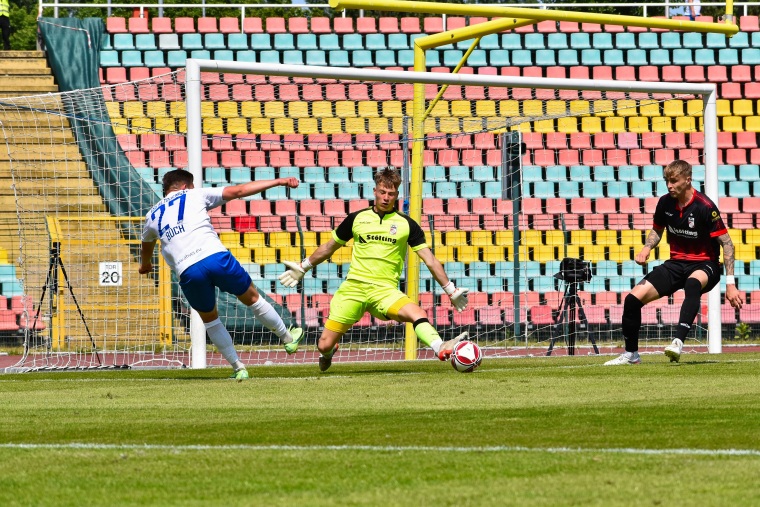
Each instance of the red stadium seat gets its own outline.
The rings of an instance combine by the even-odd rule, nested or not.
[[[154,17],[151,22],[151,29],[152,33],[157,34],[161,34],[174,33],[172,26],[171,18],[165,17]]]
[[[739,19],[739,25],[740,31],[745,32],[755,32],[760,31],[760,27],[758,21],[758,16],[741,16]]]
[[[293,34],[302,34],[309,33],[308,19],[305,17],[292,17],[288,19],[288,31]]]
[[[151,33],[148,25],[148,18],[142,17],[131,17],[128,21],[128,31],[133,34],[142,34]]]
[[[705,82],[705,77],[704,66],[693,65],[685,66],[684,73],[684,77],[685,81],[690,82]]]
[[[400,21],[400,28],[402,33],[413,34],[420,33],[420,22],[419,18],[411,17],[403,17]]]
[[[267,17],[266,20],[266,33],[274,34],[281,33],[288,33],[285,24],[285,19],[280,17]]]
[[[199,17],[198,20],[198,33],[206,34],[207,33],[218,33],[217,18],[213,17]]]
[[[379,32],[384,34],[399,33],[399,19],[396,17],[381,17],[379,20]]]
[[[356,29],[357,33],[364,34],[377,33],[376,18],[370,17],[362,17],[356,19]]]
[[[262,19],[257,17],[246,17],[243,21],[243,32],[247,34],[258,33],[263,33]]]
[[[327,34],[332,33],[332,29],[330,25],[330,18],[324,17],[313,17],[311,20],[311,32],[315,34]]]
[[[337,17],[333,19],[333,29],[336,34],[345,34],[354,33],[353,18],[347,17],[348,18]]]
[[[174,32],[178,34],[190,33],[194,33],[196,32],[194,19],[190,17],[177,17],[174,21]]]
[[[111,34],[122,33],[128,33],[126,19],[122,17],[108,17],[106,20],[106,31]]]
[[[240,33],[239,19],[236,17],[223,17],[219,19],[219,31],[224,34]]]
[[[423,29],[424,33],[431,34],[435,34],[443,31],[443,21],[441,17],[423,17]]]

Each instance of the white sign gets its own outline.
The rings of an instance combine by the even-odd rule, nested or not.
[[[104,286],[122,286],[122,262],[101,262],[99,271],[99,285]]]

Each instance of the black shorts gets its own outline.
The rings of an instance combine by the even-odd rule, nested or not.
[[[701,292],[703,294],[708,292],[719,283],[722,272],[722,266],[719,262],[713,261],[695,261],[667,260],[661,265],[657,267],[645,276],[644,280],[649,281],[655,288],[661,297],[668,296],[680,289],[683,289],[687,280],[691,274],[698,270],[704,271],[708,276],[708,282]]]

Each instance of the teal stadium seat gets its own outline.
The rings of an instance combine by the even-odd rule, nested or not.
[[[609,278],[607,277],[618,276],[618,266],[617,262],[613,261],[602,260],[596,262],[594,266],[594,275],[600,277]]]
[[[367,166],[358,166],[353,168],[351,176],[352,176],[352,181],[360,183],[368,183],[374,181],[373,172],[372,168]]]
[[[156,180],[153,167],[134,167],[135,170],[143,180],[149,183],[156,183]]]
[[[150,68],[165,67],[166,65],[164,57],[165,51],[155,50],[153,51],[147,51],[143,54],[145,66]]]
[[[445,50],[443,56],[443,65],[447,67],[455,67],[461,60],[463,56],[463,51],[457,50]]]
[[[237,51],[235,55],[235,60],[241,62],[257,62],[257,57],[256,52],[252,50],[243,50],[241,51]]]
[[[628,183],[623,181],[613,181],[607,183],[606,189],[607,197],[618,198],[629,197],[630,193],[628,190]]]
[[[347,167],[339,166],[333,166],[328,168],[328,181],[339,184],[348,183],[352,180],[349,179],[349,171]],[[321,179],[324,181],[324,178]]]
[[[648,65],[648,60],[647,51],[642,49],[631,49],[626,51],[626,61],[627,65],[636,67],[641,66]]]
[[[752,181],[752,182],[760,180],[760,166],[752,164],[745,164],[739,166],[739,179],[743,181]]]
[[[747,65],[760,65],[760,49],[752,47],[754,48],[746,48],[741,50],[741,60],[742,64]],[[733,64],[725,64],[728,65],[735,65]]]
[[[101,38],[101,51],[107,51],[112,50],[114,49],[111,40],[110,34],[106,33],[104,33]]]
[[[310,34],[298,34],[296,38],[296,45],[297,49],[304,51],[309,50],[315,50],[319,49],[317,42],[317,36],[314,34],[308,33]]]
[[[156,40],[154,34],[136,34],[135,39],[135,48],[142,51],[148,51],[157,50]]]
[[[692,49],[686,49],[682,48],[673,50],[672,57],[672,61],[673,65],[685,66],[694,64],[693,53]]]
[[[649,51],[649,59],[651,65],[662,66],[671,64],[670,51],[663,49],[654,49]]]
[[[720,164],[717,169],[718,175],[718,180],[721,181],[728,182],[736,180],[736,170],[735,166],[731,165],[724,164]]]
[[[535,63],[537,66],[544,67],[553,66],[557,65],[556,56],[555,50],[551,49],[542,49],[535,51]]]
[[[384,49],[375,52],[375,59],[376,65],[383,68],[392,67],[396,67],[396,52],[392,50]]]
[[[528,182],[535,182],[544,180],[542,169],[540,166],[530,165],[526,166],[523,166],[523,181]]]
[[[351,57],[353,66],[358,67],[370,67],[374,65],[373,58],[373,52],[365,50],[356,50],[351,53]]]
[[[119,54],[117,51],[107,50],[100,50],[100,66],[105,68],[106,67],[117,67],[121,66],[119,59]]]
[[[610,50],[615,48],[613,43],[612,34],[607,32],[602,32],[600,33],[594,33],[592,36],[592,47],[596,49],[603,50]]]
[[[570,47],[577,50],[592,49],[590,37],[589,33],[580,32],[570,33]]]
[[[339,67],[349,67],[350,65],[348,57],[348,52],[343,50],[330,50],[328,54],[329,65]]]
[[[397,57],[398,65],[402,67],[413,67],[414,63],[414,53],[411,49],[409,50],[399,50],[397,53]]]
[[[551,181],[560,181],[567,180],[567,167],[563,165],[554,165],[546,167],[546,180]]]
[[[705,48],[695,50],[694,55],[694,60],[696,65],[703,66],[708,66],[715,65],[715,57],[714,50]]]
[[[530,195],[533,197],[546,199],[547,198],[552,198],[556,196],[555,189],[555,183],[546,181],[539,181],[532,183],[533,189]]]
[[[637,49],[635,34],[627,32],[624,32],[615,34],[615,49],[626,50]]]
[[[424,199],[433,198],[435,197],[433,189],[433,183],[427,182],[423,182],[422,193],[422,198]]]
[[[254,167],[254,181],[266,180],[275,179],[275,170],[273,167],[265,166]]]
[[[426,63],[428,68],[433,67],[440,67],[441,65],[440,56],[440,52],[437,50],[426,50]]]
[[[480,42],[479,47],[484,50],[490,50],[501,49],[501,47],[498,34],[490,34],[482,37]]]
[[[214,185],[219,185],[228,184],[228,182],[225,169],[221,167],[206,167],[204,170],[204,182]]]
[[[643,49],[651,50],[660,48],[660,46],[658,38],[658,34],[654,32],[643,32],[638,34],[638,48]]]
[[[523,48],[529,50],[535,50],[546,49],[544,34],[538,33],[530,33],[525,35],[523,44]]]
[[[444,199],[453,198],[457,198],[458,196],[457,188],[456,183],[444,181],[435,183],[435,197]]]
[[[521,50],[515,50],[511,52],[512,65],[518,67],[533,66],[532,56],[533,52],[529,50],[519,49]]]
[[[557,50],[568,49],[568,39],[567,34],[561,33],[549,33],[547,39],[547,48],[550,49]]]
[[[541,276],[541,263],[537,261],[524,261],[522,266],[524,272],[527,277],[536,277]]]
[[[272,45],[271,38],[269,34],[251,34],[250,41],[250,49],[261,51],[268,50],[272,50]]]
[[[705,47],[704,45],[703,34],[694,32],[684,32],[682,39],[682,47],[690,49],[701,49]],[[741,34],[736,34],[734,38],[739,35]]]
[[[487,52],[481,49],[475,49],[471,54],[466,63],[469,67],[483,67],[488,66],[487,57]]]
[[[728,66],[739,65],[739,50],[731,48],[726,48],[718,50],[718,64]],[[746,61],[742,61],[743,64],[751,64],[751,58]],[[745,51],[752,51],[747,49],[741,51],[743,56]]]
[[[632,165],[623,165],[618,168],[618,180],[622,181],[631,182],[640,181],[639,172],[639,167]]]
[[[345,34],[343,38],[341,45],[342,49],[349,51],[362,50],[364,49],[364,44],[363,40],[362,35],[358,34]]]
[[[732,197],[744,198],[747,197],[752,197],[752,193],[750,187],[750,182],[746,181],[728,181],[728,195]]]
[[[140,67],[144,66],[142,59],[142,52],[135,50],[128,51],[123,51],[121,54],[121,65],[124,67]]]
[[[305,167],[304,172],[303,181],[306,183],[326,183],[325,172],[324,168],[320,167]],[[331,169],[333,168],[328,168],[328,173]]]
[[[706,174],[706,169],[704,165],[698,164],[692,165],[692,175],[693,181],[698,182],[704,182]]]
[[[425,181],[434,182],[441,182],[447,180],[445,172],[445,168],[442,166],[426,166],[424,169]]]
[[[749,34],[746,32],[739,32],[728,40],[729,47],[739,49],[748,48],[750,47]]]
[[[448,276],[455,279],[460,278],[465,276],[465,266],[463,262],[455,261],[444,262],[444,269]]]
[[[605,182],[616,181],[614,168],[611,166],[604,165],[601,165],[593,167],[593,177],[594,181]]]
[[[492,199],[498,199],[502,198],[502,185],[500,181],[491,181],[485,182],[484,193],[484,197]]]
[[[681,34],[677,32],[662,32],[660,38],[660,46],[665,49],[669,49],[673,50],[677,49],[682,48]]]
[[[364,46],[364,49],[375,51],[387,49],[387,46],[384,34],[367,34]]]
[[[604,183],[597,181],[586,181],[581,183],[582,197],[589,198],[600,198],[605,197],[604,192]]]
[[[713,49],[722,49],[727,47],[727,37],[721,34],[713,33],[706,33],[705,47]]]
[[[653,187],[651,181],[635,181],[631,183],[631,197],[643,198],[652,197],[653,195]]]
[[[558,184],[558,193],[559,197],[568,199],[580,197],[580,183],[577,181],[560,181]]]
[[[604,65],[616,67],[625,65],[624,60],[624,54],[622,50],[616,49],[610,49],[604,50],[603,57]]]
[[[274,34],[273,48],[280,51],[291,50],[296,49],[293,34],[288,33],[286,34],[282,33]]]
[[[505,50],[519,50],[524,49],[523,46],[520,34],[514,33],[510,33],[504,34],[502,36],[501,48]]]
[[[327,51],[341,50],[340,42],[337,34],[323,34],[319,36],[319,49]]]
[[[135,48],[133,35],[130,33],[118,33],[113,35],[113,39],[112,44],[114,49],[120,51],[130,50],[134,50]]]
[[[473,166],[473,178],[475,181],[479,181],[483,182],[488,181],[494,181],[494,168],[491,166]]]
[[[558,51],[558,60],[563,66],[568,67],[576,66],[580,65],[578,58],[578,53],[576,49],[563,49]]]
[[[474,199],[483,197],[483,193],[481,187],[481,183],[473,181],[466,181],[461,183],[460,190],[460,197],[468,199]]]
[[[632,277],[639,278],[644,275],[644,267],[638,264],[635,261],[631,260],[629,261],[623,261],[621,264],[621,272],[622,276]]]
[[[581,64],[590,67],[603,65],[601,58],[601,52],[597,49],[584,49],[581,53]]]
[[[311,65],[326,66],[327,64],[326,52],[321,50],[308,50],[305,52],[306,56],[306,64]]]
[[[510,65],[509,50],[492,50],[489,55],[489,62],[491,66],[498,67],[506,67]]]
[[[248,182],[252,181],[250,168],[246,167],[232,167],[230,170],[229,182],[234,185]]]
[[[248,34],[238,33],[228,34],[227,45],[228,49],[237,51],[240,50],[249,50],[249,38]]]
[[[311,185],[303,184],[296,188],[288,189],[290,199],[299,201],[302,200],[311,199]]]
[[[360,192],[359,183],[345,182],[338,185],[338,198],[345,200],[356,200],[361,199]]]
[[[303,53],[299,50],[287,50],[282,52],[282,56],[283,58],[282,63],[292,65],[304,65]]]
[[[214,51],[213,55],[213,59],[223,61],[235,61],[234,51],[229,50],[225,49],[223,50],[218,50]]]
[[[281,63],[280,58],[281,52],[274,50],[269,50],[265,51],[259,51],[259,59],[260,63],[270,63],[277,64]]]
[[[209,33],[204,36],[204,45],[205,49],[212,50],[216,50],[227,49],[227,47],[224,34],[218,33]]]
[[[581,165],[575,165],[570,167],[570,180],[575,181],[582,182],[587,181],[591,181],[591,169],[589,166]]]
[[[657,165],[646,165],[642,167],[642,180],[647,181],[655,181],[663,178],[663,166]]]
[[[200,49],[204,49],[204,43],[203,45],[202,35],[198,33],[188,33],[182,35],[182,48],[187,51],[197,50]]]
[[[465,166],[453,166],[449,168],[449,181],[459,182],[466,181],[471,181],[470,172],[469,167]]]
[[[408,38],[406,34],[399,33],[397,34],[388,34],[388,49],[396,51],[397,50],[410,49]]]

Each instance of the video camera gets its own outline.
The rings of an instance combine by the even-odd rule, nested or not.
[[[560,264],[560,272],[554,275],[555,278],[562,280],[567,283],[577,283],[590,281],[592,277],[590,265],[589,263],[577,258],[563,258]]]

